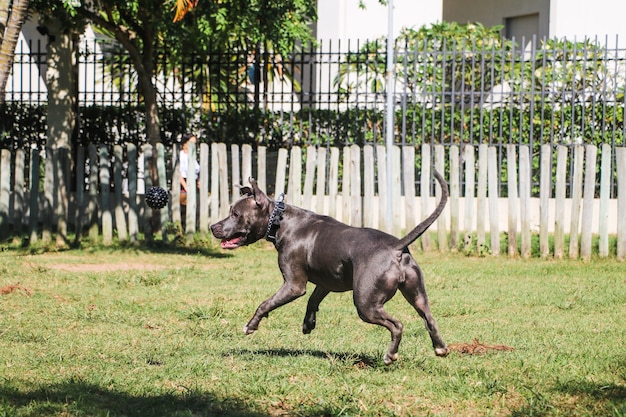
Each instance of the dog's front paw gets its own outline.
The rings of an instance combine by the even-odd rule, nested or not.
[[[442,357],[446,357],[450,353],[450,349],[446,346],[447,347],[439,348],[435,348],[435,352],[436,356]]]
[[[251,334],[257,330],[257,327],[254,327],[249,324],[251,323],[248,323],[248,324],[244,326],[243,330],[246,335],[247,335]]]
[[[398,360],[398,353],[391,354],[387,353],[386,353],[383,359],[385,365],[389,365],[393,362]]]
[[[316,327],[316,323],[315,320],[310,320],[308,321],[306,320],[303,322],[302,329],[303,334],[310,334],[315,327]]]

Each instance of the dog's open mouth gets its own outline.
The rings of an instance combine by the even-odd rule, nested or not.
[[[221,242],[221,248],[224,249],[235,249],[241,246],[243,240],[243,236],[237,236],[230,239],[223,239]]]

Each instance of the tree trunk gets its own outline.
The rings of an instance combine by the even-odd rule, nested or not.
[[[6,85],[13,65],[15,50],[21,29],[27,17],[27,11],[30,0],[0,0],[0,104],[4,103],[5,99]]]
[[[147,136],[148,141],[156,150],[156,144],[161,141],[160,128],[157,99],[155,88],[152,84],[151,77],[147,77],[149,80],[150,87],[144,90],[145,111]],[[157,170],[156,169],[156,152],[154,152],[153,164],[151,166],[151,176],[154,184],[159,185]]]
[[[154,65],[153,61],[154,49],[154,36],[148,31],[146,31],[143,44],[143,51],[141,55],[136,57],[135,61],[141,64],[135,66],[138,72],[139,86],[145,102],[146,132],[148,141],[152,147],[152,160],[150,166],[150,174],[153,186],[159,186],[161,182],[158,173],[158,159],[157,144],[161,142],[160,123],[158,111],[157,92],[156,88],[153,82]],[[153,210],[151,220],[153,232],[160,230],[160,215],[158,210]]]
[[[0,0],[0,45],[1,45],[4,37],[4,33],[7,25],[8,24],[10,0]]]
[[[144,100],[145,106],[145,116],[147,141],[156,149],[156,144],[161,141],[160,126],[160,121],[158,112],[157,91],[153,81],[154,65],[153,61],[154,49],[154,36],[153,32],[149,30],[145,30],[142,37],[143,44],[141,49],[121,32],[115,32],[117,40],[127,49],[134,67],[137,72],[138,84],[139,90]],[[153,159],[150,174],[154,184],[157,185],[156,156]],[[156,151],[152,154],[156,155]]]
[[[156,146],[161,140],[160,127],[160,123],[158,111],[157,95],[156,88],[152,80],[154,69],[153,57],[154,53],[154,37],[145,36],[144,43],[143,54],[138,58],[141,63],[141,69],[138,68],[139,86],[142,92],[146,106],[145,111],[147,135],[148,142],[152,145],[155,152],[153,152],[153,163],[151,167],[151,174],[154,186],[159,184],[156,166],[157,157]]]
[[[53,164],[52,168],[54,188],[53,201],[54,219],[56,220],[57,246],[61,247],[67,244],[68,207],[69,189],[69,178],[71,159],[72,136],[75,124],[75,111],[76,95],[74,79],[75,74],[74,39],[71,33],[64,33],[59,22],[52,19],[46,22],[50,35],[47,47],[47,57],[46,84],[48,91],[48,110],[47,149],[53,153],[47,156],[52,158]]]

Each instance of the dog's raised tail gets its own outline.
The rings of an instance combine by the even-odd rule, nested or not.
[[[445,180],[437,170],[434,170],[434,175],[441,187],[441,198],[436,208],[430,216],[424,220],[405,236],[398,241],[398,250],[406,247],[412,243],[422,235],[437,219],[441,214],[444,209],[448,199],[449,194],[448,190],[448,186]]]

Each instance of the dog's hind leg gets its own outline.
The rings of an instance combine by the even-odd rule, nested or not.
[[[302,332],[305,334],[309,334],[316,326],[316,314],[319,309],[319,306],[322,300],[328,295],[330,291],[326,289],[319,286],[316,286],[308,301],[307,306],[306,312],[303,323],[302,328]]]
[[[400,321],[390,316],[384,309],[382,305],[378,305],[362,310],[357,308],[357,310],[361,319],[366,322],[382,326],[388,329],[391,334],[391,341],[387,351],[384,356],[383,360],[387,366],[398,359],[398,350],[402,337],[403,326]]]
[[[414,308],[423,319],[427,330],[431,339],[434,350],[436,355],[444,357],[448,355],[450,351],[443,339],[439,331],[435,320],[431,313],[427,296],[424,284],[423,275],[421,269],[415,264],[406,269],[406,279],[404,285],[400,286],[400,290],[405,298]]]
[[[355,304],[359,317],[365,322],[379,325],[388,329],[391,334],[391,341],[388,350],[384,356],[383,360],[387,366],[398,359],[398,350],[402,337],[403,326],[400,321],[390,316],[384,309],[384,305],[394,294],[396,290],[377,292],[373,292],[369,291],[365,292],[359,291],[355,288],[353,295]]]

